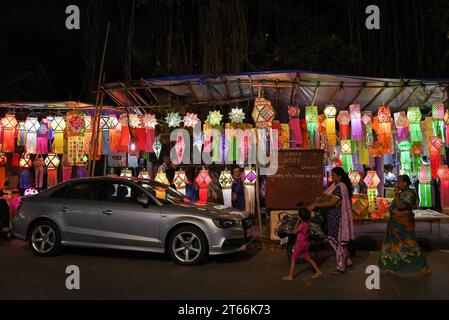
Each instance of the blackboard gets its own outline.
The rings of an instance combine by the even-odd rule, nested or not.
[[[298,202],[304,202],[304,204],[311,204],[322,192],[323,188],[324,158],[324,150],[292,149],[282,149],[278,151],[278,169],[276,175],[267,175],[266,196],[266,204],[268,209],[296,209]]]

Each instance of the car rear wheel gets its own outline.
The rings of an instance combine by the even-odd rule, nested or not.
[[[60,247],[61,240],[59,230],[55,223],[51,221],[40,221],[33,225],[30,230],[29,237],[29,243],[30,247],[34,254],[41,256],[52,256],[56,255]]]
[[[188,226],[177,229],[170,238],[169,246],[170,250],[170,255],[173,261],[182,265],[194,265],[202,263],[206,257],[208,250],[208,245],[207,240],[203,232],[195,227]]]

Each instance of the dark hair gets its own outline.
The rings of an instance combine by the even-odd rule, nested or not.
[[[341,182],[345,184],[348,190],[349,196],[351,200],[353,192],[353,187],[348,175],[344,170],[344,169],[340,167],[336,167],[332,169],[332,172],[341,178]]]
[[[302,221],[307,222],[310,220],[311,215],[308,209],[303,207],[300,207],[298,210],[298,215]]]
[[[405,174],[401,175],[397,178],[403,180],[409,187],[412,184],[411,181],[410,177],[408,175]]]

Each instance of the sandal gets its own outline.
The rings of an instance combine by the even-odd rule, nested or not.
[[[334,275],[338,275],[346,273],[347,272],[342,270],[336,269],[334,270],[329,274]]]

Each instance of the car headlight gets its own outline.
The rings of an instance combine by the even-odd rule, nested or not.
[[[222,228],[226,228],[238,226],[240,225],[240,221],[239,220],[229,219],[214,219],[212,220],[217,227]]]

